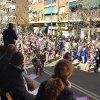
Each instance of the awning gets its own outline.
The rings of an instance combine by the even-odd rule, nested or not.
[[[41,27],[40,30],[41,32],[46,31],[44,30],[48,27]]]
[[[77,6],[77,2],[75,1],[73,2],[69,2],[69,8],[75,8]]]
[[[54,13],[56,13],[56,6],[51,6],[53,7],[46,7],[45,6],[44,11],[45,16],[47,14],[51,14],[51,12]]]
[[[32,11],[33,10],[28,10],[28,13],[31,13]]]
[[[28,0],[29,3],[32,3],[34,1],[32,0]]]

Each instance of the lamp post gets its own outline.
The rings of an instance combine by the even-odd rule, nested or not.
[[[52,32],[52,0],[51,1],[51,34]]]

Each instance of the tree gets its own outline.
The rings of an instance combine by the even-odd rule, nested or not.
[[[24,24],[28,24],[29,20],[28,22],[28,4],[29,6],[28,0],[16,0],[16,23],[18,24],[22,24],[20,25]]]
[[[96,25],[99,23],[100,19],[99,21],[100,11],[100,0],[77,0],[77,8],[75,9],[78,15],[80,15],[80,18],[83,23],[83,27],[86,26],[89,38],[90,36],[92,36],[90,35],[96,32]]]
[[[58,7],[58,16],[57,23],[56,23],[58,28],[58,32],[59,34],[57,35],[62,35],[62,31],[66,29],[63,28],[65,27],[65,23],[62,21],[65,21],[67,17],[68,13],[67,14],[68,10],[67,12],[68,8],[66,11],[66,8],[64,14],[62,11],[62,14],[59,14],[60,10],[59,12],[60,7]],[[69,3],[62,0],[63,4],[65,4],[66,7],[68,4]]]
[[[4,1],[2,0],[0,0],[0,29],[2,29],[3,16],[5,15],[4,11],[5,13],[5,4],[1,3]]]
[[[16,0],[16,29],[18,25],[21,25],[23,28],[22,32],[23,31],[25,31],[27,26],[28,26],[28,21],[29,23],[28,16],[28,7],[29,5],[28,0]]]
[[[7,16],[6,17],[7,19],[5,21],[6,24],[10,23],[14,23],[16,26],[16,30],[18,25],[24,25],[22,26],[28,25],[28,7],[29,3],[28,5],[28,0],[14,0],[11,2],[9,2],[9,3],[3,0],[0,0],[0,24],[1,22],[0,26],[3,22],[3,17]],[[16,10],[14,11],[13,12],[10,8],[8,9],[9,6],[13,6],[14,4],[16,6]],[[10,20],[10,16],[13,16],[12,20],[11,18]]]
[[[63,13],[59,18],[57,21],[58,32],[59,34],[57,35],[62,35],[62,31],[65,29],[62,27],[65,27],[65,23],[63,21],[65,20],[68,13]]]

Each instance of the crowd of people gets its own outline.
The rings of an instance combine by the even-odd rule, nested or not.
[[[97,73],[98,71],[100,59],[100,44],[98,39],[94,40],[90,38],[85,37],[84,39],[79,38],[81,37],[74,38],[73,36],[69,37],[60,36],[56,36],[41,34],[32,33],[26,34],[20,33],[16,35],[15,31],[13,29],[13,24],[10,23],[8,29],[3,32],[3,33],[4,48],[6,49],[6,53],[0,58],[0,92],[1,96],[3,99],[1,100],[7,100],[6,95],[10,94],[11,98],[14,100],[41,100],[41,98],[44,100],[67,100],[65,99],[72,100],[76,100],[72,90],[71,88],[71,84],[68,80],[71,75],[73,71],[73,66],[71,62],[73,62],[73,60],[78,59],[78,61],[86,65],[86,69],[89,73],[92,65],[94,68],[94,72]],[[38,68],[41,76],[44,66],[45,61],[46,62],[50,62],[57,57],[57,55],[64,58],[62,60],[58,61],[56,65],[55,64],[54,74],[48,80],[43,82],[40,86],[37,94],[36,97],[32,94],[31,93],[30,91],[34,90],[33,82],[27,75],[24,68],[27,64],[27,61],[32,63],[34,67],[34,71],[37,76],[38,72]]]
[[[44,63],[45,61],[50,62],[54,59],[55,59],[57,55],[66,59],[68,59],[73,62],[73,60],[78,59],[80,63],[81,62],[86,65],[86,68],[85,68],[89,73],[92,66],[93,68],[94,66],[94,72],[96,73],[98,72],[100,57],[100,43],[98,39],[96,38],[95,40],[87,37],[83,38],[85,39],[78,38],[80,37],[74,38],[73,36],[71,37],[66,37],[62,36],[62,37],[53,36],[53,39],[51,35],[46,36],[43,34],[38,34],[30,33],[27,35],[20,33],[18,35],[18,39],[16,45],[18,50],[24,54],[27,55],[25,59],[25,61],[29,60],[31,56],[33,57],[32,62],[36,70],[36,75],[37,73],[37,69],[40,68],[41,68],[41,71],[43,71]],[[37,60],[37,64],[36,62]],[[41,74],[41,72],[39,73]]]
[[[96,38],[95,40],[91,38],[85,37],[82,39],[79,37],[75,38],[72,36],[64,37],[66,36],[59,36],[55,35],[53,36],[49,34],[48,35],[44,34],[32,33],[32,32],[27,34],[19,33],[16,35],[14,31],[11,31],[12,34],[9,35],[4,33],[9,32],[10,32],[10,30],[6,30],[5,32],[4,30],[3,40],[7,40],[5,41],[4,42],[6,48],[7,46],[7,44],[14,43],[14,41],[15,40],[17,40],[15,44],[18,51],[22,53],[24,56],[25,66],[27,65],[27,61],[32,63],[35,69],[35,73],[38,74],[38,69],[40,69],[40,76],[42,71],[43,71],[45,61],[46,62],[50,62],[54,59],[55,59],[57,55],[66,59],[70,59],[68,60],[72,61],[76,59],[77,59],[84,64],[85,64],[86,68],[85,69],[89,72],[91,72],[91,67],[94,67],[94,72],[96,73],[98,72],[100,57],[100,43],[98,39]],[[14,39],[13,41],[11,37],[11,40],[10,37],[13,36],[13,40]],[[8,37],[7,39],[5,38]],[[9,40],[10,38],[10,41]]]

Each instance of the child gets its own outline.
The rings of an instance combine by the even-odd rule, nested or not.
[[[75,60],[77,57],[77,51],[73,48],[71,51],[71,61]]]
[[[86,61],[86,52],[84,47],[81,53],[82,63],[84,64]]]
[[[34,84],[31,82],[27,82],[28,91],[31,93],[34,89]]]
[[[52,48],[50,47],[48,47],[48,63],[50,61],[51,63],[52,55]]]

